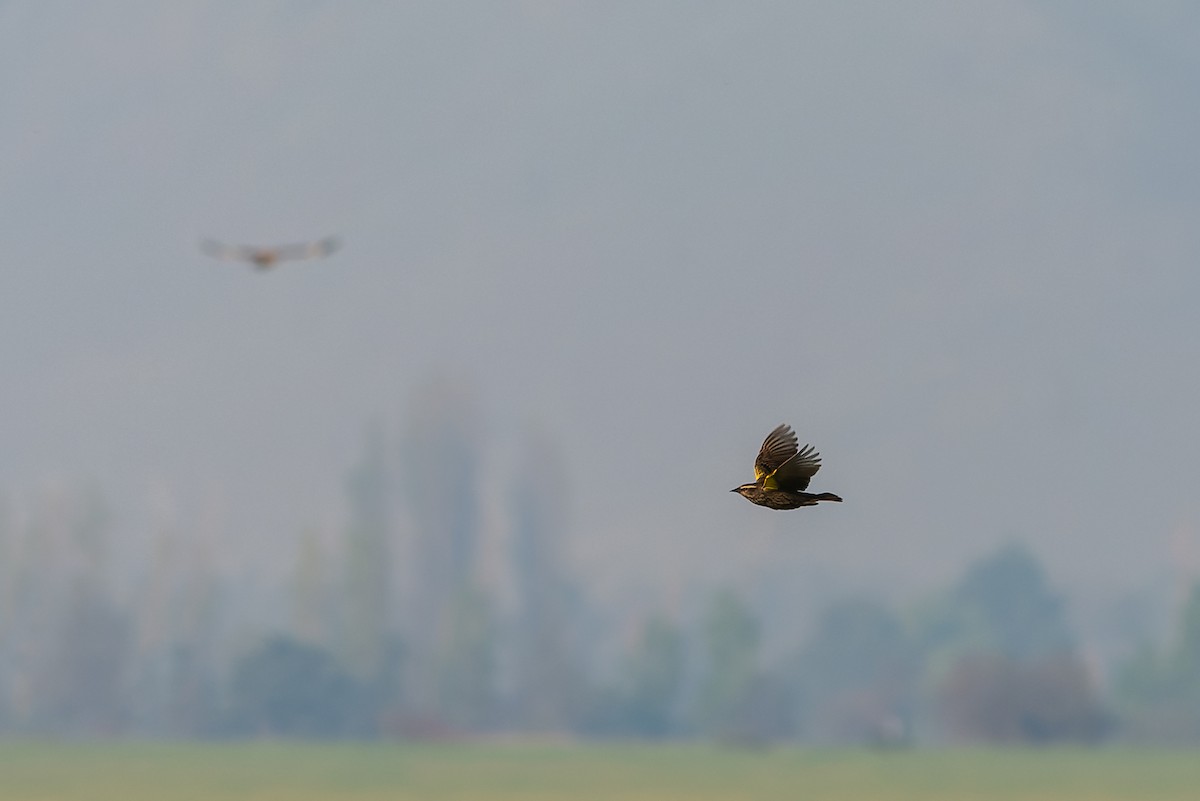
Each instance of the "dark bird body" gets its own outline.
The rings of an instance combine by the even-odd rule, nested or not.
[[[841,502],[842,498],[832,493],[805,493],[812,476],[820,469],[820,456],[809,444],[799,449],[797,436],[790,426],[783,424],[772,431],[764,441],[755,462],[756,481],[732,489],[753,503],[773,509],[782,510],[814,505],[821,501]]]
[[[276,266],[280,261],[317,258],[327,256],[339,248],[340,241],[332,236],[314,242],[291,244],[271,247],[253,246],[231,246],[212,240],[201,241],[201,249],[208,255],[223,260],[249,262],[260,270],[266,270]]]

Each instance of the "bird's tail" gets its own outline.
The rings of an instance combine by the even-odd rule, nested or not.
[[[842,498],[832,493],[825,492],[825,493],[816,494],[815,499],[819,501],[823,501],[842,502]]]

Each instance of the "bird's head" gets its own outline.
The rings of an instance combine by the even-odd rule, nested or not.
[[[748,492],[751,492],[757,489],[757,485],[754,483],[747,483],[734,488],[729,491],[735,492],[743,496],[746,496]]]

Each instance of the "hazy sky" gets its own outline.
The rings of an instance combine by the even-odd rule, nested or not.
[[[1000,540],[1025,539],[1066,585],[1131,590],[1200,569],[1196,490],[1200,384],[1200,104],[1199,9],[1188,2],[480,2],[0,3],[0,360],[4,373],[0,487],[16,497],[48,485],[97,482],[127,518],[168,497],[179,510],[206,510],[250,558],[341,516],[342,482],[372,417],[398,431],[414,394],[442,375],[474,395],[496,464],[527,429],[544,431],[560,443],[570,475],[572,533],[581,567],[602,581],[675,587],[695,579],[774,569],[908,591],[945,579]],[[846,503],[782,514],[752,506],[727,490],[748,479],[762,436],[788,421],[826,460],[812,486],[844,495]],[[201,256],[197,240],[287,241],[338,233],[346,247],[328,260],[258,273]]]

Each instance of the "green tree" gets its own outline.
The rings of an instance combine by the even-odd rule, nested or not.
[[[420,589],[429,599],[422,598],[422,615],[427,604],[436,610],[470,581],[479,541],[479,484],[480,466],[479,433],[474,405],[464,390],[443,381],[436,381],[424,388],[415,399],[412,415],[401,445],[404,485],[410,510],[417,530]]]
[[[911,629],[917,655],[926,665],[925,683],[928,692],[963,655],[986,653],[998,654],[1019,662],[1070,652],[1074,642],[1066,622],[1061,598],[1050,589],[1040,565],[1027,549],[1018,545],[1008,545],[969,566],[963,578],[947,592],[934,596],[918,607],[913,616]]]
[[[959,611],[964,627],[978,626],[988,646],[1011,659],[1022,661],[1070,650],[1074,642],[1065,619],[1062,598],[1050,589],[1043,570],[1033,554],[1022,545],[1012,544],[973,564],[953,592],[951,601]]]
[[[478,729],[491,723],[496,710],[495,677],[496,629],[491,600],[481,591],[467,586],[453,599],[440,640],[437,662],[439,668],[437,684],[439,711],[448,724],[463,729]]]
[[[511,555],[516,591],[516,612],[510,644],[513,650],[515,723],[533,730],[561,730],[569,727],[581,707],[583,675],[572,654],[570,617],[574,601],[563,564],[562,551],[567,525],[567,491],[566,468],[558,448],[544,433],[535,432],[526,437],[509,494],[512,529]]]
[[[796,679],[800,692],[801,715],[807,735],[821,741],[850,742],[879,741],[903,736],[911,713],[916,676],[915,663],[907,633],[899,620],[886,606],[869,599],[851,599],[832,604],[819,617],[815,631],[804,645],[797,661]]]
[[[364,693],[360,685],[328,650],[284,636],[272,636],[246,654],[235,664],[230,685],[230,713],[233,730],[244,733],[312,737],[335,737],[368,732],[371,724],[364,705]]]
[[[411,413],[399,447],[404,495],[413,528],[409,561],[412,567],[411,587],[406,606],[405,639],[412,657],[406,664],[406,705],[416,714],[436,719],[440,712],[443,661],[448,639],[458,639],[463,618],[463,599],[470,596],[480,534],[480,438],[474,402],[464,390],[445,380],[435,380],[420,388],[413,400]]]
[[[19,564],[14,540],[11,513],[6,497],[0,493],[0,659],[9,662],[4,656],[6,649],[4,644],[8,639],[8,634],[13,623],[17,568]],[[3,718],[4,697],[0,694],[0,719]],[[0,673],[1,681],[4,673]]]
[[[671,733],[677,728],[676,713],[684,678],[685,662],[685,645],[682,633],[678,627],[659,617],[652,617],[643,625],[640,636],[626,662],[624,685],[621,702],[625,709],[625,723],[631,733],[651,737],[661,737]]]
[[[128,681],[129,657],[132,652],[132,621],[94,580],[81,579],[72,588],[47,661],[37,673],[34,682],[36,702],[35,720],[40,729],[73,734],[107,734],[121,730],[128,720]]]
[[[1178,631],[1165,648],[1160,651],[1147,645],[1140,649],[1119,671],[1115,685],[1115,693],[1124,732],[1130,739],[1169,743],[1200,743],[1200,581],[1193,588],[1180,616]]]
[[[1200,581],[1193,588],[1181,616],[1180,627],[1175,646],[1171,654],[1168,670],[1176,674],[1184,693],[1190,701],[1200,703]]]
[[[392,519],[390,499],[391,481],[385,457],[386,448],[381,427],[376,425],[369,429],[362,458],[347,476],[346,488],[350,517],[347,533],[346,574],[344,597],[343,649],[347,663],[361,680],[378,682],[387,653],[392,624],[389,613],[391,593],[392,555],[391,549]]]
[[[302,535],[297,547],[297,557],[291,584],[291,609],[292,629],[301,639],[318,644],[326,644],[331,640],[337,618],[334,606],[335,591],[329,569],[329,558],[321,542],[317,531],[310,529]]]
[[[725,589],[715,595],[703,623],[704,665],[696,700],[695,720],[701,731],[716,737],[736,737],[743,707],[747,702],[758,671],[757,663],[760,638],[759,624],[752,612],[732,590]]]
[[[999,742],[1041,742],[1061,739],[1091,741],[1105,733],[1107,720],[1087,669],[1075,653],[1073,638],[1066,621],[1061,597],[1051,589],[1044,572],[1033,554],[1024,546],[1011,544],[970,565],[961,581],[948,593],[922,608],[916,618],[917,644],[926,663],[923,686],[926,709],[936,714],[927,722],[954,738]]]
[[[130,718],[129,683],[134,629],[129,615],[114,602],[107,569],[113,517],[106,500],[94,485],[81,492],[70,491],[52,495],[36,510],[30,532],[31,537],[46,542],[29,543],[39,569],[29,577],[29,600],[35,600],[36,608],[25,624],[35,623],[24,646],[30,686],[29,722],[38,729],[72,734],[110,732],[123,728]]]

